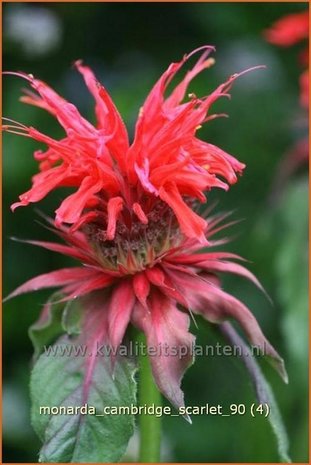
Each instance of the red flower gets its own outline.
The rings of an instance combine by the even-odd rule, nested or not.
[[[276,45],[285,46],[291,46],[303,40],[308,38],[309,34],[309,22],[308,11],[301,12],[287,15],[279,19],[274,23],[272,27],[265,32],[265,35],[268,41]]]
[[[154,378],[160,390],[177,408],[184,405],[183,394],[179,386],[184,372],[193,361],[193,345],[196,338],[188,331],[190,320],[188,313],[199,314],[212,323],[219,323],[232,318],[240,324],[251,344],[256,346],[271,362],[283,378],[287,379],[283,361],[264,336],[255,318],[244,304],[221,289],[218,275],[224,273],[234,273],[249,279],[263,289],[253,274],[236,261],[243,260],[238,256],[229,252],[204,251],[198,240],[185,238],[179,228],[172,211],[164,202],[160,201],[148,225],[142,225],[138,219],[129,224],[119,224],[114,241],[104,240],[101,229],[88,226],[87,233],[78,232],[72,233],[66,226],[54,230],[67,244],[33,241],[26,242],[81,260],[83,266],[62,269],[38,276],[16,289],[8,298],[43,288],[60,287],[66,301],[78,298],[83,304],[84,309],[81,339],[91,350],[93,357],[86,357],[85,393],[90,388],[96,355],[96,347],[104,345],[118,349],[130,322],[145,333],[148,346],[153,348],[155,355],[150,356]],[[216,215],[208,220],[207,238],[211,248],[227,240],[214,241],[211,236],[226,226],[219,225],[225,215]],[[43,320],[48,310],[49,304],[43,309]],[[175,352],[182,347],[181,357]]]
[[[201,140],[195,135],[203,123],[219,115],[207,116],[213,103],[222,96],[226,96],[234,80],[243,73],[233,75],[209,95],[201,98],[188,93],[189,101],[184,101],[188,86],[194,77],[215,62],[212,58],[207,58],[213,47],[202,47],[183,58],[180,62],[171,64],[152,89],[139,113],[133,143],[129,144],[127,132],[120,115],[104,87],[98,83],[91,70],[79,62],[75,63],[96,103],[97,128],[81,116],[75,106],[69,103],[44,83],[29,75],[14,73],[27,79],[37,94],[28,91],[21,101],[43,108],[55,116],[66,132],[62,140],[55,140],[33,128],[18,124],[8,124],[4,126],[5,130],[28,136],[47,145],[47,151],[35,151],[34,156],[39,163],[40,172],[34,176],[32,188],[20,196],[20,201],[12,205],[12,209],[40,201],[51,191],[60,186],[74,186],[78,190],[66,198],[56,211],[56,225],[69,224],[76,229],[86,222],[93,221],[101,222],[108,238],[113,239],[117,220],[122,215],[135,214],[144,225],[149,214],[160,199],[174,211],[183,232],[187,237],[195,237],[204,240],[206,222],[190,208],[194,200],[205,202],[204,192],[216,186],[225,189],[237,181],[237,175],[243,171],[244,165],[218,147]],[[199,51],[204,51],[195,65],[166,98],[165,93],[174,76],[191,56]]]
[[[106,91],[95,79],[89,68],[76,64],[96,102],[97,128],[93,126],[80,115],[75,107],[64,100],[45,84],[29,76],[24,76],[41,97],[29,93],[22,101],[42,107],[54,115],[66,131],[65,137],[58,142],[30,127],[7,125],[6,130],[20,133],[46,143],[48,151],[35,153],[41,172],[34,176],[32,188],[13,207],[39,201],[49,192],[58,186],[75,186],[77,191],[65,199],[56,212],[56,233],[65,240],[66,245],[34,241],[30,243],[70,256],[82,262],[82,266],[58,270],[36,277],[18,288],[9,297],[44,288],[60,287],[65,300],[81,299],[84,308],[81,338],[92,348],[102,343],[118,348],[130,322],[146,334],[148,346],[155,347],[168,345],[170,352],[151,357],[154,378],[161,392],[177,407],[183,405],[183,395],[180,384],[183,373],[192,362],[192,347],[195,337],[188,332],[190,318],[187,313],[197,313],[213,323],[218,323],[228,318],[235,318],[241,325],[250,341],[270,357],[282,376],[286,378],[283,361],[265,338],[254,317],[244,304],[221,289],[218,275],[224,272],[239,274],[260,285],[254,276],[236,261],[241,258],[231,253],[202,250],[202,241],[208,248],[226,241],[212,241],[211,236],[222,228],[219,223],[223,217],[211,217],[208,222],[192,210],[194,200],[205,201],[204,192],[214,187],[226,188],[237,180],[236,174],[242,172],[244,165],[220,149],[197,138],[196,133],[200,125],[216,115],[207,116],[213,102],[226,94],[238,74],[232,76],[207,97],[201,98],[191,95],[190,100],[183,103],[188,85],[194,76],[214,62],[206,57],[212,48],[203,46],[203,55],[168,97],[163,96],[169,83],[191,54],[178,63],[173,63],[161,77],[148,96],[139,114],[133,143],[129,145],[126,130],[118,113]],[[85,390],[90,388],[95,360],[95,350],[91,350],[94,357],[86,358]],[[182,346],[188,350],[181,358],[171,351]]]
[[[309,15],[307,10],[302,12],[288,15],[281,18],[275,22],[271,28],[265,31],[265,36],[267,40],[273,44],[285,47],[291,46],[302,41],[308,41],[309,35]],[[309,151],[308,136],[300,140],[286,155],[281,161],[277,170],[277,174],[273,183],[273,191],[272,196],[274,197],[280,193],[289,177],[302,165],[307,165],[309,157]],[[300,105],[306,109],[310,108],[309,107],[309,61],[308,44],[300,56],[301,65],[308,67],[301,74],[299,79],[300,89]]]
[[[288,15],[281,18],[275,22],[271,28],[265,31],[265,36],[268,41],[273,44],[285,47],[291,46],[304,40],[308,40],[309,36],[309,15],[307,10],[302,12]],[[301,93],[300,97],[301,105],[308,108],[309,104],[309,70],[307,70],[301,75],[300,82]],[[301,56],[302,65],[309,66],[309,61],[308,46]]]

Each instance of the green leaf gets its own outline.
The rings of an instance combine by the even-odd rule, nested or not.
[[[269,421],[276,438],[278,446],[278,451],[280,459],[285,463],[291,463],[291,459],[288,452],[289,448],[289,442],[286,430],[283,422],[282,417],[273,392],[271,387],[265,378],[258,365],[254,358],[253,360],[255,365],[257,365],[258,372],[258,376],[256,382],[256,388],[258,401],[262,404],[268,404],[270,408],[270,412],[268,416]]]
[[[277,291],[284,311],[283,330],[291,359],[294,364],[297,375],[293,381],[301,385],[307,385],[308,367],[308,360],[306,356],[308,349],[308,255],[308,185],[308,180],[304,178],[291,183],[285,192],[283,201],[279,208],[279,215],[282,222],[282,236],[278,246],[275,264],[278,279],[277,284]]]
[[[34,347],[34,359],[37,360],[45,345],[55,341],[56,338],[65,332],[62,325],[62,316],[65,304],[62,302],[58,302],[63,296],[58,292],[53,294],[44,306],[43,310],[40,317],[29,329],[29,335]]]
[[[287,435],[275,397],[271,388],[264,376],[259,366],[250,349],[232,326],[230,323],[224,323],[220,326],[222,332],[231,343],[233,346],[241,348],[241,357],[253,383],[256,393],[257,399],[260,404],[269,404],[270,412],[267,418],[270,423],[272,429],[277,441],[279,457],[283,463],[291,463],[288,451],[289,447],[289,443]]]
[[[83,306],[80,299],[73,299],[67,303],[64,309],[62,316],[62,326],[65,332],[70,335],[76,335],[80,334],[81,330],[81,323],[83,315]]]
[[[69,335],[78,335],[81,331],[81,322],[83,314],[83,307],[79,299],[75,299],[68,302],[61,302],[63,295],[57,291],[50,298],[44,306],[43,310],[39,319],[29,329],[29,335],[34,347],[34,358],[36,360],[46,345],[54,342],[56,338],[65,333]]]
[[[96,358],[92,380],[86,399],[83,390],[86,357],[74,355],[79,352],[79,347],[76,341],[63,335],[52,348],[56,351],[42,354],[35,365],[31,376],[32,422],[35,430],[43,442],[39,460],[43,462],[56,463],[62,462],[69,463],[73,462],[80,463],[106,463],[119,461],[125,452],[128,442],[134,431],[134,416],[129,414],[97,416],[103,414],[104,407],[129,406],[136,403],[136,384],[134,377],[136,369],[133,361],[124,357],[116,359],[113,379],[111,373],[110,360],[103,356]],[[46,414],[42,413],[42,407],[56,408],[80,407],[84,405],[95,408],[96,414],[79,412],[75,414],[63,413],[53,414],[46,409]],[[71,347],[71,355],[62,355]]]

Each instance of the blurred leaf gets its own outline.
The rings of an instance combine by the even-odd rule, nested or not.
[[[305,179],[290,184],[287,190],[284,194],[283,201],[279,213],[281,218],[283,230],[283,237],[278,249],[275,266],[278,277],[278,292],[285,311],[285,317],[283,321],[283,328],[290,353],[296,363],[298,362],[303,371],[307,373],[306,363],[307,363],[306,355],[308,348],[308,181]]]
[[[291,463],[291,460],[288,454],[289,446],[289,442],[287,434],[282,418],[280,411],[271,387],[265,378],[258,365],[255,359],[253,359],[254,365],[257,366],[257,376],[255,386],[257,393],[258,401],[262,404],[268,404],[270,408],[270,412],[268,416],[269,421],[276,438],[278,446],[278,451],[281,461],[287,463]]]
[[[248,371],[255,389],[257,398],[260,404],[268,404],[270,411],[268,417],[267,417],[273,431],[277,440],[279,456],[283,463],[291,463],[291,460],[288,454],[289,444],[288,438],[278,406],[272,390],[269,384],[263,374],[250,349],[229,322],[221,324],[221,330],[233,346],[242,348],[242,353],[241,358]]]
[[[31,378],[32,416],[32,423],[35,430],[43,442],[39,461],[44,462],[75,462],[79,463],[116,462],[120,460],[126,449],[128,442],[134,431],[134,415],[114,415],[96,416],[103,413],[104,406],[124,406],[136,403],[136,383],[133,379],[136,369],[132,361],[124,358],[117,359],[115,364],[114,379],[112,379],[109,360],[100,358],[96,362],[94,369],[93,379],[86,399],[83,391],[84,367],[85,357],[72,355],[68,356],[61,355],[61,348],[74,347],[75,341],[65,336],[58,340],[54,348],[59,347],[58,355],[42,354],[34,367]],[[40,407],[82,407],[86,402],[88,406],[96,408],[96,414],[40,414]]]
[[[7,440],[13,443],[18,443],[19,440],[29,439],[32,433],[32,430],[29,423],[29,407],[25,400],[27,392],[25,392],[21,383],[8,382],[3,384],[3,437]]]

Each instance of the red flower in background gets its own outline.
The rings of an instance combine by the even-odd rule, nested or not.
[[[56,212],[55,231],[67,244],[29,241],[34,244],[72,257],[82,262],[81,266],[54,271],[34,278],[17,289],[9,297],[44,288],[60,287],[65,300],[80,299],[84,307],[82,338],[90,347],[103,344],[119,347],[130,322],[146,334],[148,345],[154,347],[167,344],[172,349],[183,345],[189,349],[183,357],[160,355],[151,357],[154,378],[161,392],[177,407],[183,405],[183,394],[180,388],[182,375],[192,361],[191,347],[195,337],[188,332],[190,312],[200,314],[210,322],[219,323],[229,318],[235,318],[243,328],[251,343],[259,347],[271,360],[282,376],[286,379],[283,361],[265,338],[254,317],[244,304],[221,289],[218,274],[225,272],[238,274],[250,279],[260,287],[256,278],[242,266],[233,261],[241,258],[233,254],[205,249],[227,242],[211,240],[212,235],[224,227],[219,225],[223,216],[214,216],[207,221],[192,210],[195,200],[205,201],[204,192],[216,187],[226,189],[237,180],[237,174],[242,172],[244,165],[219,148],[195,137],[199,126],[216,115],[207,116],[211,106],[219,97],[226,96],[234,80],[243,73],[233,75],[208,96],[199,98],[191,94],[188,101],[184,101],[189,83],[200,72],[213,64],[213,60],[207,57],[212,47],[203,47],[200,59],[168,96],[164,95],[168,85],[177,72],[192,54],[185,56],[181,62],[171,64],[153,88],[141,109],[136,126],[134,140],[130,146],[124,124],[107,92],[95,79],[90,69],[80,63],[76,64],[96,102],[97,127],[93,126],[80,115],[75,107],[64,100],[45,84],[31,76],[23,75],[40,95],[28,94],[22,100],[45,109],[54,115],[67,133],[61,140],[55,140],[30,127],[8,124],[4,129],[24,135],[47,144],[48,150],[34,152],[41,171],[33,177],[33,187],[12,208],[38,201],[58,186],[72,186],[78,189],[63,201]],[[85,390],[92,384],[92,373],[96,359],[94,355],[86,360]]]
[[[267,30],[265,34],[268,41],[274,44],[287,47],[295,44],[307,38],[309,34],[309,24],[308,11],[303,11],[303,12],[291,14],[285,16],[277,20],[270,29]]]
[[[307,10],[299,13],[291,14],[281,18],[274,23],[271,28],[265,31],[265,36],[268,41],[273,44],[285,47],[291,46],[303,41],[307,41],[309,36],[309,15]],[[300,98],[301,104],[305,107],[309,107],[309,70],[307,70],[301,74],[300,82],[301,94]],[[309,62],[308,45],[301,55],[301,63],[305,66],[309,67]]]
[[[273,44],[284,47],[289,47],[301,42],[307,42],[307,46],[300,55],[300,59],[301,65],[308,68],[300,75],[299,83],[300,85],[300,103],[307,111],[309,107],[309,54],[308,49],[309,27],[309,14],[307,10],[302,12],[288,15],[279,19],[273,24],[271,28],[265,31],[265,36],[268,41]],[[308,137],[301,139],[286,155],[281,161],[277,170],[276,178],[273,184],[273,197],[277,196],[285,184],[287,179],[302,165],[308,164],[309,154],[309,146]]]

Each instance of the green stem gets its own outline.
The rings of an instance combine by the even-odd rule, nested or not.
[[[161,428],[161,417],[154,414],[147,414],[142,413],[140,416],[140,440],[139,463],[160,463]],[[139,406],[161,406],[161,395],[154,382],[148,355],[146,353],[146,340],[144,335],[140,334],[138,338],[141,353],[143,351],[139,356]]]

